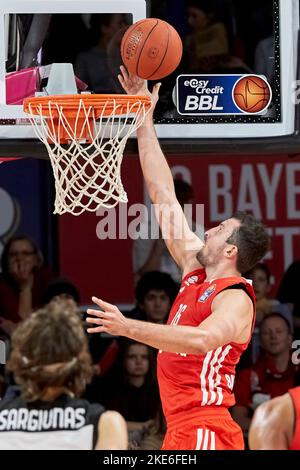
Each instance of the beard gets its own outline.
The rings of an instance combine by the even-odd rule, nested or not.
[[[207,253],[205,253],[205,247],[206,246],[202,247],[200,251],[197,253],[196,257],[198,261],[201,265],[201,266],[206,267],[208,265],[209,259],[207,258],[209,258]]]
[[[204,245],[199,251],[196,256],[197,259],[200,264],[205,268],[209,266],[215,266],[219,264],[221,257],[222,249],[224,248],[212,248],[206,245]]]

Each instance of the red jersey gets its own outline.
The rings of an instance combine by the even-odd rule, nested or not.
[[[265,354],[262,354],[254,365],[238,373],[234,391],[237,405],[246,407],[251,411],[260,403],[269,399],[285,394],[288,390],[294,386],[296,375],[298,372],[299,366],[294,364],[290,361],[287,368],[284,372],[278,372],[274,363],[273,359]]]
[[[228,408],[236,403],[232,391],[235,378],[235,368],[243,351],[247,348],[251,335],[245,344],[230,343],[208,352],[204,355],[181,354],[160,351],[158,355],[158,362],[157,371],[161,398],[164,412],[168,425],[182,419],[186,420],[190,416],[204,415],[204,409],[211,412],[218,407]],[[233,286],[240,286],[246,290],[255,305],[255,295],[250,282],[241,277],[220,278],[209,282],[205,281],[206,274],[204,269],[200,269],[189,274],[183,279],[179,293],[172,307],[167,324],[174,325],[198,326],[212,313],[211,306],[214,299],[221,291]],[[254,313],[252,324],[253,329],[255,317]]]
[[[292,441],[290,445],[289,450],[300,450],[300,387],[296,387],[296,388],[291,389],[290,388],[289,393],[293,402],[294,408],[295,417],[294,426],[294,435]]]

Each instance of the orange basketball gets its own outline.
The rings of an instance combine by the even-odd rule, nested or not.
[[[236,104],[238,108],[245,112],[250,113],[257,113],[261,112],[269,106],[272,96],[272,92],[270,86],[266,80],[258,76],[252,75],[248,75],[240,79],[235,86],[233,92],[233,96]]]
[[[121,54],[123,62],[127,69],[132,73],[144,79],[156,80],[165,77],[173,72],[179,64],[182,56],[182,42],[180,37],[176,30],[169,24],[163,20],[152,18],[148,18],[139,21],[130,26],[123,36],[121,44]]]

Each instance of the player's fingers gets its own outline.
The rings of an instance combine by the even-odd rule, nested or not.
[[[158,83],[154,85],[152,93],[153,97],[158,98],[159,92],[161,85],[161,83]]]
[[[86,322],[88,323],[97,325],[102,326],[105,324],[106,320],[102,318],[100,319],[101,318],[96,318],[88,317],[87,319],[86,317]]]
[[[97,310],[92,309],[88,309],[87,312],[88,315],[92,315],[97,317],[100,318],[101,318],[101,317],[104,312]]]
[[[98,297],[93,296],[92,299],[92,301],[100,307],[105,310],[115,311],[118,308],[114,305],[109,303],[97,298]]]
[[[128,93],[128,91],[129,91],[127,86],[122,76],[122,75],[119,74],[118,77],[119,81],[121,84],[124,90]]]
[[[97,320],[98,324],[105,321],[110,320],[110,321],[114,320],[113,316],[114,314],[109,312],[90,310],[88,310],[87,313],[90,316],[86,317],[86,321],[92,322],[89,320]]]
[[[108,330],[104,327],[100,327],[100,326],[98,327],[88,328],[87,331],[89,333],[98,333],[105,332]]]
[[[127,81],[129,78],[129,76],[126,68],[122,65],[121,64],[120,68],[122,75],[125,81]]]

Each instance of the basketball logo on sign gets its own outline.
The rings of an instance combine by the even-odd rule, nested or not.
[[[268,108],[272,99],[272,91],[270,86],[266,79],[262,77],[255,75],[248,75],[242,77],[236,84],[233,89],[233,98],[236,105],[242,112],[254,114],[261,113]]]

